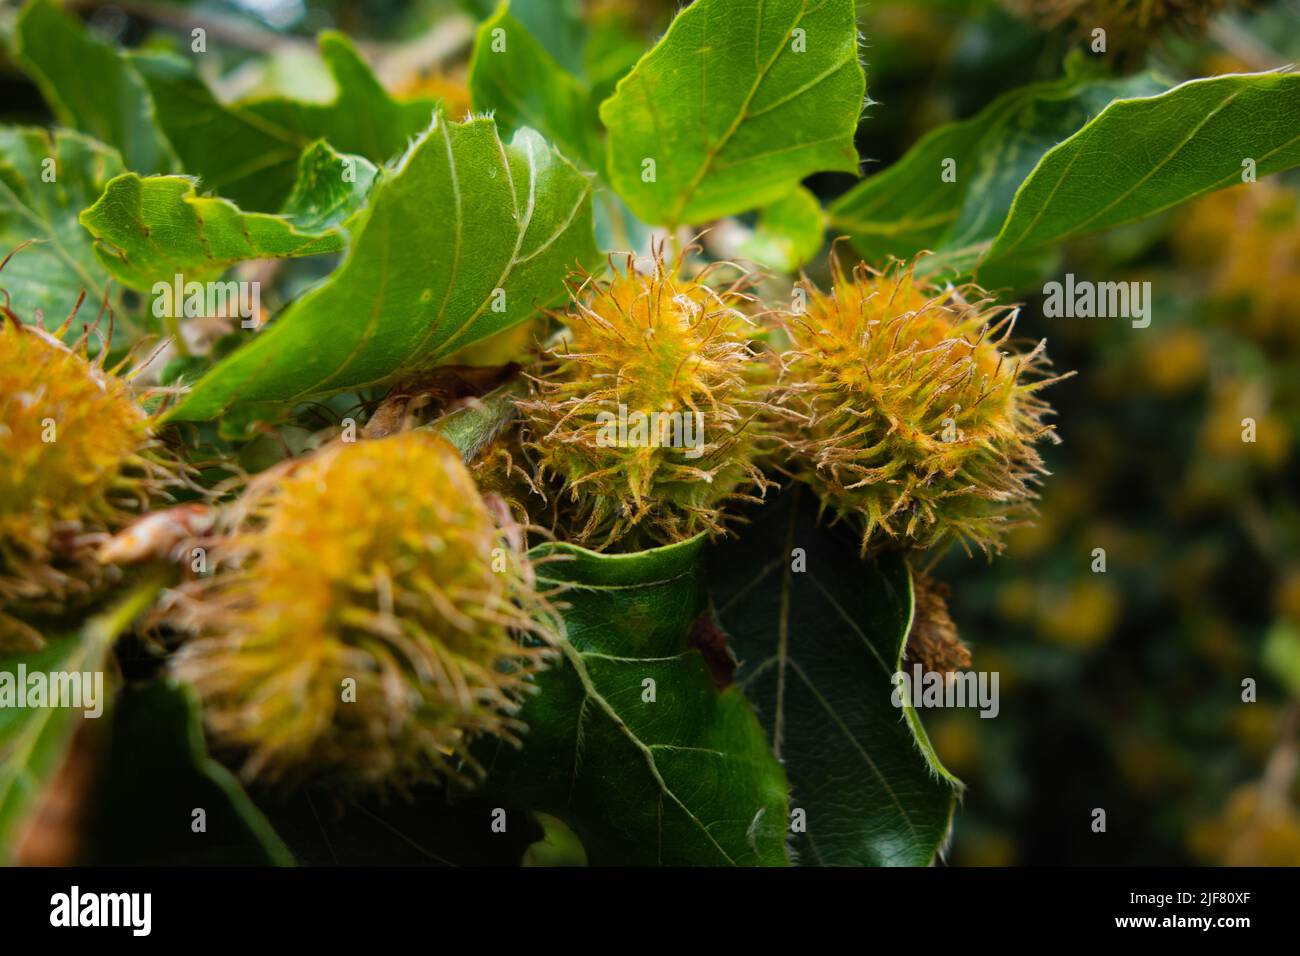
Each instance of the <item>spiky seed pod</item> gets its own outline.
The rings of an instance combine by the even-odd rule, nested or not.
[[[472,777],[477,771],[467,748],[473,738],[490,733],[514,742],[521,725],[516,716],[531,673],[546,659],[557,624],[546,600],[537,591],[529,563],[497,525],[453,446],[431,432],[409,431],[370,441],[334,444],[255,479],[225,519],[228,529],[214,547],[215,573],[181,589],[178,621],[194,633],[173,658],[173,673],[198,689],[208,730],[218,744],[245,753],[244,774],[272,780],[314,776],[353,790],[399,788],[425,780]]]
[[[39,638],[12,615],[58,610],[64,602],[90,592],[102,581],[103,569],[94,556],[94,541],[122,525],[170,483],[170,470],[151,435],[150,418],[136,400],[127,381],[86,357],[85,339],[73,348],[37,327],[0,316],[0,647],[7,643],[39,643]]]
[[[979,288],[941,289],[916,278],[911,267],[900,262],[882,274],[860,263],[849,276],[834,264],[832,292],[825,294],[803,281],[807,309],[786,318],[793,350],[787,355],[783,403],[798,421],[786,432],[793,472],[817,491],[825,507],[859,527],[863,551],[879,548],[928,548],[954,540],[997,551],[1006,527],[1032,514],[1033,488],[1044,468],[1033,442],[1053,432],[1044,422],[1051,409],[1036,393],[1046,385],[1044,342],[1025,353],[1008,352],[1015,311],[991,305]]]
[[[711,267],[693,278],[680,278],[681,261],[670,265],[658,254],[648,275],[637,272],[631,255],[607,282],[588,277],[573,293],[573,306],[564,318],[572,335],[548,354],[548,368],[536,381],[532,395],[518,403],[523,416],[525,449],[537,464],[536,485],[551,497],[557,534],[598,549],[631,549],[682,540],[700,532],[723,533],[726,504],[749,498],[766,486],[754,462],[760,440],[758,419],[765,407],[765,368],[750,345],[758,330],[744,311],[751,305],[746,274],[722,289],[709,285]]]
[[[946,600],[950,590],[946,584],[920,572],[913,572],[914,604],[913,622],[907,639],[906,660],[908,664],[920,663],[926,671],[946,672],[969,668],[972,662],[970,651],[962,641],[949,612]]]

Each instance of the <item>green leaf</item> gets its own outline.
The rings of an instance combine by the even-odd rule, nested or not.
[[[821,247],[826,223],[826,217],[815,195],[802,186],[797,186],[787,194],[761,210],[757,226],[753,234],[740,248],[742,255],[763,266],[785,272],[794,272],[814,257]]]
[[[344,35],[327,31],[320,36],[321,51],[338,87],[334,101],[320,103],[276,97],[224,105],[215,98],[189,61],[171,55],[135,54],[131,58],[152,92],[159,121],[181,157],[186,171],[199,175],[210,192],[226,197],[246,210],[269,211],[281,208],[294,183],[300,154],[314,141],[324,138],[336,150],[361,156],[380,164],[402,153],[412,138],[427,128],[438,101],[426,99],[399,101],[389,95]]]
[[[520,717],[529,727],[520,751],[498,742],[483,753],[488,791],[560,818],[578,834],[593,865],[785,864],[786,782],[749,705],[734,686],[718,693],[701,654],[688,646],[688,635],[705,602],[700,538],[674,545],[626,555],[597,554],[567,544],[543,545],[533,551],[543,583],[567,587],[557,599],[567,604],[561,659],[537,677],[538,693],[527,701]],[[654,701],[646,701],[648,681],[654,681]]]
[[[19,61],[40,89],[60,124],[80,130],[119,150],[128,168],[147,174],[170,171],[174,166],[174,157],[170,147],[155,125],[149,90],[128,63],[114,48],[92,36],[75,17],[63,11],[49,0],[34,0],[20,14],[15,31],[16,53]]]
[[[987,257],[994,260],[1148,216],[1199,195],[1243,181],[1243,160],[1254,159],[1256,173],[1261,176],[1300,165],[1300,74],[1271,72],[1193,80],[1157,96],[1117,101],[1079,131],[1046,154],[1020,188]]]
[[[474,110],[481,112],[492,111],[498,123],[509,130],[527,126],[536,129],[554,143],[570,158],[588,169],[596,169],[599,142],[594,113],[590,108],[590,92],[574,75],[561,66],[513,15],[508,3],[502,3],[496,13],[479,26],[468,78]]]
[[[701,222],[773,203],[808,174],[822,170],[857,171],[854,133],[863,103],[865,80],[858,58],[854,0],[698,0],[677,15],[666,35],[618,84],[614,95],[603,103],[599,113],[608,130],[607,169],[610,182],[639,217],[649,223],[675,225]]]
[[[542,838],[528,847],[520,865],[527,867],[554,867],[583,866],[587,865],[587,857],[585,849],[575,833],[562,821],[548,814],[533,814],[543,830]]]
[[[939,762],[912,707],[894,708],[892,675],[899,671],[912,618],[913,598],[909,568],[902,558],[890,555],[872,563],[860,560],[855,539],[819,524],[815,497],[797,488],[758,509],[738,539],[715,546],[709,556],[710,596],[719,622],[740,662],[735,679],[754,705],[791,782],[791,808],[806,810],[806,832],[793,834],[793,847],[802,863],[825,865],[928,865],[946,840],[960,784]],[[795,549],[802,549],[805,568],[795,571]]]
[[[86,862],[91,865],[294,865],[292,855],[231,773],[206,754],[197,701],[191,690],[160,680],[141,689],[124,692],[115,707],[110,745],[103,778],[94,794],[96,812],[89,829]],[[194,810],[204,810],[205,831],[194,832]]]
[[[17,706],[16,699],[0,707],[0,865],[8,862],[26,819],[46,787],[62,765],[68,747],[82,720],[88,719],[83,708]],[[87,622],[80,634],[50,641],[39,652],[0,660],[0,693],[5,683],[11,683],[9,690],[16,693],[19,664],[24,666],[26,674],[58,672],[103,674],[113,642],[154,599],[159,588],[153,584],[137,587],[111,609]],[[111,682],[106,677],[101,685],[106,695]],[[107,711],[108,701],[95,702]]]
[[[322,139],[308,147],[300,158],[295,185],[282,211],[299,229],[321,231],[343,225],[363,207],[380,173],[379,169],[364,157],[339,154]]]
[[[96,307],[109,289],[109,276],[96,259],[92,237],[78,222],[78,213],[97,199],[109,180],[124,170],[118,152],[82,134],[64,131],[52,135],[43,129],[0,127],[0,260],[28,240],[36,240],[17,253],[0,274],[0,288],[9,293],[11,307],[25,320],[35,322],[35,310],[42,310],[44,326],[54,329],[68,316],[82,290]]]
[[[575,75],[581,75],[584,67],[587,25],[584,21],[583,10],[585,0],[515,0],[512,16],[564,69]],[[476,18],[486,20],[499,11],[505,0],[465,0],[467,6]]]
[[[480,26],[469,71],[468,83],[476,112],[491,112],[499,125],[508,130],[528,126],[541,132],[582,169],[600,171],[604,161],[602,133],[592,90],[570,70],[553,57],[524,20],[516,19],[515,11],[537,11],[537,5],[502,3],[495,13]],[[617,195],[601,183],[593,196],[593,216],[597,239],[602,248],[630,249],[645,243],[644,229]]]
[[[493,830],[493,811],[501,804],[476,798],[450,802],[442,790],[422,786],[406,796],[361,799],[321,786],[307,786],[291,796],[263,794],[259,802],[301,866],[518,866],[529,846],[545,836],[541,826],[528,812],[504,807],[506,832]]]
[[[539,130],[582,169],[603,172],[604,154],[596,94],[579,75],[581,70],[559,62],[531,24],[537,19],[538,5],[516,2],[514,6],[505,1],[479,28],[469,73],[468,81],[475,111],[492,113],[501,127],[513,130],[525,126]],[[639,248],[646,240],[646,230],[617,195],[604,184],[598,184],[593,199],[594,229],[601,248],[624,249]]]
[[[573,265],[595,266],[589,180],[531,130],[520,130],[506,147],[490,118],[458,124],[439,119],[415,144],[395,171],[381,179],[358,223],[345,261],[322,283],[292,305],[268,330],[248,333],[256,337],[209,372],[170,414],[178,420],[212,419],[236,401],[288,401],[380,383],[429,366],[470,343],[520,323],[565,296],[564,278]]]
[[[581,75],[583,69],[586,25],[583,14],[584,0],[548,0],[544,3],[533,0],[516,0],[515,17],[564,69],[576,75]]]
[[[96,253],[103,266],[126,286],[147,291],[158,281],[170,282],[179,274],[187,281],[203,281],[218,276],[235,263],[243,260],[296,257],[341,251],[345,244],[342,222],[358,209],[376,174],[376,168],[362,157],[341,157],[320,142],[305,152],[291,205],[301,211],[295,216],[247,213],[226,199],[199,195],[194,178],[182,176],[141,177],[131,172],[111,180],[100,198],[80,215],[80,221],[96,239]],[[352,162],[356,182],[344,183],[345,160]],[[310,225],[299,227],[299,219]]]
[[[584,46],[580,73],[592,87],[594,98],[598,97],[597,104],[613,93],[618,81],[634,67],[645,51],[644,31],[634,12],[625,11],[623,15],[608,16],[590,24]],[[672,18],[668,10],[656,11],[656,19],[661,13],[665,23]]]
[[[1273,623],[1265,635],[1262,653],[1262,660],[1269,671],[1293,697],[1300,701],[1300,630],[1285,619],[1279,619]]]
[[[856,251],[869,262],[883,264],[889,257],[908,258],[925,249],[934,252],[954,271],[968,270],[1001,226],[1021,183],[1048,150],[1084,125],[1116,98],[1156,92],[1164,87],[1149,76],[1102,80],[1085,72],[1076,61],[1066,77],[1013,90],[999,97],[974,117],[938,128],[925,136],[896,163],[853,187],[828,207],[831,228],[850,237]],[[952,160],[955,181],[945,182],[942,177],[946,160]]]

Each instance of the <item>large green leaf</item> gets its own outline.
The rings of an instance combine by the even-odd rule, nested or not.
[[[344,221],[359,209],[376,175],[376,168],[362,157],[341,157],[322,142],[305,151],[291,205],[302,212],[288,215],[247,213],[226,199],[200,195],[194,178],[182,176],[141,177],[131,172],[111,180],[97,202],[81,214],[80,221],[97,240],[96,252],[103,266],[125,285],[146,291],[159,281],[171,282],[178,273],[187,281],[201,281],[218,276],[234,263],[249,259],[286,258],[341,251],[345,244]],[[347,162],[355,175],[350,183],[344,177]]]
[[[803,186],[796,186],[787,194],[761,210],[755,231],[740,248],[741,255],[765,267],[785,272],[794,272],[813,258],[822,246],[826,222],[825,215],[815,195]]]
[[[109,290],[109,276],[95,258],[92,236],[78,223],[79,212],[98,198],[109,180],[123,171],[122,161],[116,151],[82,134],[64,131],[52,135],[42,129],[0,127],[0,260],[28,240],[36,240],[18,252],[0,274],[0,288],[10,293],[12,309],[25,320],[34,321],[37,309],[42,311],[46,327],[56,327],[67,317],[82,291],[96,305]]]
[[[563,586],[565,634],[560,661],[537,677],[538,693],[527,701],[521,715],[529,728],[520,751],[498,742],[483,754],[489,792],[563,819],[580,836],[592,865],[785,864],[786,781],[748,704],[736,688],[717,691],[701,654],[687,645],[689,633],[705,602],[700,538],[634,555],[600,555],[564,543],[535,549],[543,582]]]
[[[479,27],[468,79],[474,110],[482,112],[492,111],[498,123],[509,130],[527,126],[538,130],[575,161],[590,169],[596,168],[599,143],[594,111],[590,107],[590,92],[575,76],[559,64],[551,55],[512,14],[509,4],[503,3],[498,10]]]
[[[575,75],[583,74],[588,24],[584,21],[583,8],[586,0],[513,0],[511,15],[547,52],[563,69]],[[500,10],[509,0],[462,0],[477,19],[487,20]]]
[[[1020,188],[1005,222],[988,252],[988,260],[994,260],[1144,217],[1201,194],[1242,182],[1244,160],[1253,160],[1258,176],[1300,166],[1300,74],[1271,72],[1193,80],[1157,96],[1115,102],[1082,129],[1046,154]]]
[[[1165,87],[1147,76],[1113,79],[1098,78],[1076,62],[1066,77],[1013,90],[999,97],[974,117],[941,127],[924,136],[904,157],[880,173],[867,178],[833,202],[828,210],[832,229],[849,236],[857,252],[870,262],[883,263],[888,257],[909,258],[921,250],[930,250],[957,268],[968,266],[998,231],[1022,182],[1047,151],[1076,131],[1118,97],[1151,94]],[[944,163],[951,160],[955,181],[943,181]]]
[[[584,80],[550,54],[530,24],[538,18],[539,5],[515,1],[513,5],[505,2],[479,27],[468,79],[475,111],[492,113],[500,126],[508,131],[526,126],[540,131],[582,169],[603,171],[604,153],[595,95]],[[594,228],[601,248],[630,249],[644,245],[644,225],[636,221],[623,201],[603,183],[598,183],[593,198]],[[561,11],[553,11],[551,19],[561,18]]]
[[[355,237],[344,262],[327,280],[296,302],[270,327],[210,371],[171,414],[178,420],[212,419],[235,401],[286,401],[380,383],[407,372],[429,366],[466,345],[523,321],[565,295],[564,277],[574,265],[596,266],[591,220],[590,181],[531,130],[521,130],[506,147],[490,118],[454,124],[440,119],[416,143],[394,171],[382,178],[357,223]]]
[[[137,54],[131,58],[152,92],[158,120],[179,153],[186,171],[200,176],[207,190],[225,197],[249,210],[272,211],[281,208],[294,183],[299,156],[314,140],[323,139],[340,152],[360,155],[380,164],[402,153],[412,138],[428,127],[437,100],[399,101],[390,96],[344,35],[327,31],[320,36],[321,51],[338,87],[333,102],[320,103],[277,97],[229,104],[220,103],[200,78],[191,62],[171,55]]]
[[[86,843],[85,862],[92,865],[293,865],[294,858],[231,773],[206,754],[197,701],[191,689],[160,681],[137,690],[127,690],[116,704],[104,775],[94,792],[95,810]],[[196,832],[195,810],[203,810],[203,827]]]
[[[86,133],[119,150],[128,168],[147,174],[170,171],[174,165],[174,155],[155,124],[149,91],[124,57],[107,44],[91,36],[78,20],[58,8],[51,0],[34,0],[20,13],[14,35],[18,59],[37,84],[61,124]]]
[[[109,701],[100,700],[103,710],[101,718],[86,718],[84,708],[12,705],[0,707],[0,865],[8,862],[27,817],[48,784],[61,767],[69,744],[83,719],[101,719],[108,711]],[[87,622],[80,634],[48,642],[38,652],[0,660],[0,673],[8,673],[16,683],[21,663],[28,675],[53,672],[101,674],[104,693],[108,694],[114,679],[104,673],[112,643],[155,598],[158,586],[149,583],[132,590],[113,608]]]
[[[861,560],[853,536],[820,524],[814,497],[796,488],[758,509],[738,539],[715,546],[708,557],[710,596],[719,622],[740,662],[735,679],[753,703],[790,779],[792,809],[806,811],[806,832],[793,834],[793,846],[801,862],[824,865],[927,865],[945,842],[960,784],[941,766],[912,707],[893,707],[892,675],[899,671],[912,618],[913,600],[909,568],[901,557],[883,557],[874,563]]]
[[[611,183],[640,219],[657,224],[695,223],[763,206],[778,199],[806,175],[821,170],[857,171],[854,133],[863,103],[865,80],[859,64],[854,0],[698,0],[678,14],[666,35],[618,84],[615,94],[601,105],[600,115],[608,130],[607,171]]]

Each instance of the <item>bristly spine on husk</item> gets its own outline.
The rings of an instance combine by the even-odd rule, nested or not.
[[[882,273],[860,263],[848,274],[833,261],[833,288],[826,294],[802,280],[807,307],[785,319],[793,350],[786,355],[781,402],[792,415],[785,435],[791,472],[815,489],[825,507],[857,527],[863,549],[927,549],[955,541],[997,552],[1007,528],[1033,515],[1034,488],[1045,469],[1033,442],[1055,434],[1043,421],[1052,411],[1037,393],[1056,379],[1046,377],[1045,341],[1022,354],[1010,350],[1015,308],[995,306],[979,287],[941,288],[915,277],[912,265],[898,262]]]
[[[729,285],[717,288],[709,284],[712,271],[732,264],[714,263],[692,278],[681,277],[686,252],[670,265],[657,249],[649,274],[639,273],[630,254],[607,281],[585,275],[573,290],[571,309],[562,316],[570,335],[548,353],[530,396],[517,402],[523,417],[523,451],[535,466],[533,486],[550,499],[551,524],[560,537],[598,549],[632,550],[683,540],[702,532],[717,536],[725,532],[727,506],[760,495],[769,484],[754,462],[762,446],[770,365],[760,360],[752,343],[761,333],[748,313],[754,300],[745,291],[752,279],[745,272]],[[700,415],[704,425],[700,444],[694,449],[657,441],[609,443],[608,422],[622,410],[629,416],[659,414]]]
[[[77,314],[77,308],[54,334],[21,322],[7,303],[0,314],[0,649],[41,646],[42,638],[23,618],[61,612],[71,602],[94,596],[112,575],[95,557],[98,543],[145,509],[183,476],[183,469],[153,436],[151,417],[138,402],[129,381],[135,373],[121,374],[127,362],[105,369],[106,345],[93,360],[88,357],[89,328],[71,347],[60,340]]]
[[[179,590],[174,621],[193,635],[173,657],[172,673],[197,688],[209,734],[219,747],[244,754],[243,774],[271,781],[323,780],[350,791],[384,791],[439,780],[473,781],[482,774],[469,749],[473,739],[490,734],[515,744],[523,727],[516,716],[533,673],[544,664],[561,626],[510,530],[498,526],[454,447],[430,431],[409,431],[360,443],[336,442],[256,477],[224,517],[213,548],[214,573]]]

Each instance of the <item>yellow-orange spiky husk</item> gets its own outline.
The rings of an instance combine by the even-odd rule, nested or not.
[[[516,716],[531,673],[544,662],[558,624],[535,584],[530,565],[495,522],[454,447],[431,432],[410,431],[359,443],[338,442],[255,479],[225,519],[227,530],[214,549],[215,573],[181,590],[176,621],[194,634],[173,659],[173,673],[199,690],[206,726],[219,745],[245,754],[244,773],[270,780],[311,777],[354,789],[382,789],[444,778],[472,779],[476,772],[468,744],[485,733],[513,741],[521,726]]]
[[[34,631],[20,623],[21,616],[58,610],[67,601],[93,592],[103,582],[104,570],[94,557],[94,543],[148,505],[171,479],[150,431],[150,418],[134,398],[128,382],[86,357],[85,339],[72,348],[38,327],[21,325],[11,316],[0,317],[0,646],[40,643]]]
[[[1043,342],[1023,354],[1009,350],[1014,311],[991,305],[979,288],[941,289],[915,277],[911,267],[900,263],[882,273],[860,264],[848,275],[836,264],[829,294],[802,282],[808,307],[786,321],[793,350],[787,355],[782,403],[794,416],[785,433],[793,472],[817,491],[825,506],[860,529],[863,552],[875,548],[924,549],[954,541],[996,551],[1007,528],[1033,513],[1034,486],[1044,467],[1033,442],[1053,433],[1044,420],[1051,408],[1038,396],[1047,362]]]
[[[767,484],[754,462],[762,440],[760,421],[766,410],[767,366],[757,359],[752,343],[759,331],[744,311],[751,305],[745,274],[729,286],[714,289],[707,274],[680,278],[681,262],[670,265],[656,255],[650,274],[637,273],[631,256],[607,281],[588,278],[574,292],[574,304],[564,317],[571,337],[549,353],[547,370],[534,380],[533,394],[518,403],[523,416],[524,450],[536,465],[535,486],[550,497],[551,524],[564,539],[600,549],[634,549],[682,540],[701,532],[724,533],[727,505],[759,494]],[[623,409],[628,420],[657,413],[703,422],[699,442],[689,447],[651,438],[653,433],[611,441],[610,423]]]

